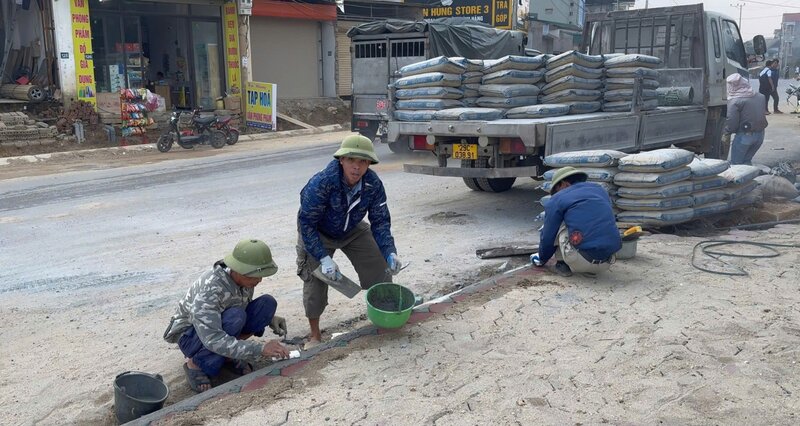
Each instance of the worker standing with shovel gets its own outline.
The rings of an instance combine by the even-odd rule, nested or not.
[[[301,204],[298,216],[297,273],[304,283],[303,301],[310,328],[310,337],[304,348],[309,349],[321,343],[322,339],[319,322],[328,300],[328,285],[313,273],[317,268],[327,282],[340,283],[343,279],[338,267],[332,258],[336,250],[342,250],[356,270],[361,288],[366,290],[376,283],[391,282],[391,276],[399,272],[401,267],[391,230],[391,220],[383,185],[377,174],[368,167],[379,162],[372,143],[368,138],[360,135],[350,135],[343,140],[332,161],[324,169],[313,176],[301,191]],[[362,221],[366,216],[370,222]]]

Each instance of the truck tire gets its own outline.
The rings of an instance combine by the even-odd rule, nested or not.
[[[478,184],[476,178],[468,178],[464,177],[466,178],[462,178],[467,187],[472,190],[477,191],[484,191]],[[473,160],[461,160],[461,168],[473,168],[475,167],[474,163],[476,162]]]
[[[713,112],[719,115],[718,117],[707,122],[704,138],[704,153],[706,158],[721,159],[727,160],[729,149],[729,140],[727,143],[722,141],[724,130],[726,117],[723,109]],[[712,115],[711,111],[708,115]]]
[[[517,177],[511,177],[509,178],[477,178],[475,179],[478,185],[483,191],[497,193],[509,190],[513,185]],[[484,157],[480,157],[475,162],[475,167],[484,168],[490,168],[488,158]]]

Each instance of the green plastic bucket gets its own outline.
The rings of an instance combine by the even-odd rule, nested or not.
[[[371,287],[366,293],[367,311],[367,315],[371,322],[378,327],[388,329],[394,329],[402,327],[408,320],[415,305],[415,296],[413,292],[407,288],[401,285],[393,283],[379,283]]]

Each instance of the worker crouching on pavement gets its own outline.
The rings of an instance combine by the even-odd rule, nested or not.
[[[379,162],[372,143],[368,138],[360,135],[350,135],[343,140],[332,161],[324,169],[313,176],[301,191],[301,204],[298,216],[297,273],[304,283],[303,301],[310,328],[310,337],[305,347],[309,349],[319,344],[322,339],[319,322],[328,300],[328,285],[312,275],[313,271],[321,265],[321,271],[328,279],[337,280],[340,276],[339,268],[332,258],[336,250],[342,250],[354,267],[362,289],[367,289],[376,283],[391,282],[391,274],[399,272],[401,267],[391,230],[390,214],[383,185],[377,174],[368,167]],[[363,221],[366,215],[369,223]]]
[[[211,377],[218,375],[225,362],[229,360],[234,362],[233,369],[241,375],[254,371],[249,361],[255,361],[261,358],[288,358],[288,351],[277,339],[264,343],[246,340],[252,335],[262,337],[267,326],[276,334],[285,336],[287,332],[285,319],[275,315],[277,304],[275,298],[267,294],[253,299],[255,287],[265,278],[276,273],[278,268],[273,261],[270,249],[263,241],[251,239],[239,241],[232,253],[215,263],[212,269],[202,274],[191,286],[179,305],[164,335],[166,341],[177,344],[186,358],[184,368],[190,387],[198,393],[211,389]]]
[[[607,270],[614,259],[614,255],[621,247],[621,238],[617,228],[609,196],[601,186],[594,183],[586,182],[587,174],[572,167],[564,167],[555,172],[552,182],[551,198],[546,207],[544,224],[540,232],[539,252],[531,256],[531,262],[538,267],[543,267],[554,254],[557,261],[555,267],[556,272],[563,276],[571,276],[572,272],[590,274],[594,274]]]

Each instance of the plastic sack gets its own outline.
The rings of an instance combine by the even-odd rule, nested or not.
[[[549,155],[544,158],[544,164],[553,167],[563,167],[567,166],[580,167],[597,167],[616,166],[620,158],[629,154],[613,150],[584,150],[582,151],[575,151],[565,152]]]
[[[537,96],[540,90],[537,86],[526,84],[512,84],[504,85],[495,84],[491,85],[481,85],[478,91],[482,96],[499,97],[533,96]]]
[[[762,201],[760,196],[757,191],[752,191],[752,192],[745,194],[742,196],[728,201],[729,209],[731,210],[745,207],[752,206]]]
[[[618,173],[618,169],[610,167],[606,168],[582,167],[578,170],[587,174],[587,178],[589,181],[608,182],[612,182],[615,174]],[[558,169],[550,169],[543,174],[543,178],[551,181],[553,176]]]
[[[464,107],[463,103],[459,100],[453,99],[412,99],[408,100],[400,100],[395,103],[395,107],[398,109],[411,110],[437,110],[449,108]]]
[[[481,81],[482,85],[499,84],[535,84],[542,78],[543,74],[541,71],[529,70],[525,71],[515,70],[504,70],[484,75]]]
[[[395,92],[395,96],[399,99],[460,99],[464,94],[461,89],[453,87],[422,87],[424,88],[406,89],[400,89]]]
[[[666,185],[688,179],[692,173],[688,167],[684,166],[677,169],[661,172],[621,172],[614,176],[614,183],[622,187],[653,187]]]
[[[751,180],[746,182],[738,184],[730,184],[722,190],[725,192],[727,200],[731,200],[739,198],[752,191],[758,187],[758,182]]]
[[[575,50],[571,50],[552,57],[547,60],[546,67],[548,70],[557,68],[564,65],[571,64],[577,64],[584,67],[591,68],[599,68],[603,66],[604,58],[599,55],[590,55],[581,53]]]
[[[723,177],[729,182],[735,184],[739,184],[753,180],[756,177],[760,175],[760,169],[754,166],[746,165],[731,165],[728,169],[720,173],[719,176]]]
[[[483,73],[488,74],[505,70],[535,70],[541,67],[544,62],[544,58],[538,56],[534,57],[524,56],[508,55],[504,57],[496,60],[484,60],[484,64]]]
[[[729,162],[725,160],[713,159],[706,159],[694,158],[689,165],[692,172],[692,178],[701,178],[718,175],[720,173],[728,169],[730,166]]]
[[[694,192],[692,196],[694,200],[695,206],[703,205],[711,203],[725,200],[727,197],[724,187],[710,190]]]
[[[701,205],[694,207],[695,217],[703,217],[714,214],[725,212],[730,210],[729,202],[723,201],[717,201],[715,202],[711,202]]]
[[[484,65],[484,60],[480,59],[469,59],[461,57],[451,57],[450,60],[460,64],[465,67],[467,72],[482,72]]]
[[[570,108],[568,105],[554,104],[543,104],[545,105],[526,106],[509,109],[506,113],[507,118],[515,119],[532,118],[540,118],[560,116],[569,113]]]
[[[398,89],[407,89],[423,87],[457,87],[462,84],[461,75],[449,73],[431,72],[433,73],[425,73],[401,78],[395,81],[394,86]]]
[[[411,122],[420,121],[428,121],[432,120],[435,111],[431,110],[395,110],[394,115],[395,119],[399,121],[407,121]]]
[[[478,90],[472,89],[470,89],[465,87],[461,90],[463,90],[463,97],[468,98],[476,98],[480,97],[480,94]]]
[[[437,111],[434,114],[433,120],[457,120],[461,121],[474,120],[483,120],[488,121],[503,118],[504,110],[492,108],[454,108]]]
[[[589,183],[600,186],[604,191],[608,193],[610,197],[615,196],[618,186],[607,182],[586,182]],[[552,188],[552,181],[548,180],[542,183],[538,188],[544,191],[549,193]]]
[[[605,74],[607,78],[633,78],[641,76],[645,79],[657,80],[658,76],[658,71],[653,69],[638,67],[624,67],[622,68],[606,69]]]
[[[698,179],[692,178],[691,180],[694,187],[694,191],[701,191],[713,189],[718,188],[726,187],[728,183],[726,179],[720,176],[709,176],[711,177]]]
[[[634,78],[609,78],[605,80],[605,86],[606,90],[630,89],[633,88],[635,80]],[[659,86],[659,81],[652,79],[646,78],[642,80],[641,86],[644,89],[656,90]]]
[[[513,108],[522,106],[535,105],[538,103],[538,97],[534,96],[501,97],[492,97],[485,96],[478,98],[477,102],[480,107],[495,108]]]
[[[621,101],[628,101],[632,100],[634,94],[632,87],[627,89],[623,89],[609,90],[603,93],[603,99],[608,102]],[[655,90],[649,89],[642,89],[642,97],[644,100],[657,98],[657,94]]]
[[[541,102],[544,103],[553,103],[576,102],[578,101],[583,102],[588,102],[600,100],[602,93],[598,90],[569,89],[547,95],[542,97]]]
[[[569,106],[570,108],[569,114],[583,114],[595,112],[600,110],[602,106],[602,103],[598,101],[575,101],[571,102],[564,102],[564,104]]]
[[[461,100],[465,107],[471,108],[474,107],[478,107],[478,102],[479,96],[475,95],[477,96],[461,99]]]
[[[601,79],[587,79],[569,75],[548,83],[542,88],[542,92],[547,95],[564,90],[573,89],[596,90],[601,88],[603,84]]]
[[[624,55],[618,56],[605,60],[603,65],[607,68],[633,67],[656,68],[663,61],[658,57],[640,54],[626,54]]]
[[[462,77],[462,82],[465,84],[480,84],[481,81],[484,74],[482,72],[478,71],[476,72],[468,72],[463,74]]]
[[[624,171],[657,172],[671,170],[683,167],[691,163],[694,158],[694,154],[688,150],[673,148],[664,148],[627,155],[619,160],[619,170]]]
[[[759,183],[762,193],[764,199],[784,198],[791,199],[798,197],[800,195],[800,191],[788,180],[782,176],[770,175],[764,175],[754,178],[755,181]]]
[[[691,220],[694,216],[694,209],[690,208],[675,209],[656,211],[625,211],[621,212],[616,215],[618,222],[635,223],[645,225],[654,225],[659,226],[675,224],[685,222]]]
[[[632,107],[632,101],[615,101],[613,102],[607,102],[602,105],[602,110],[606,112],[627,112],[631,111]],[[658,108],[658,99],[650,99],[648,100],[644,100],[640,108],[641,111],[645,111],[654,110]]]
[[[437,72],[451,74],[463,74],[466,70],[466,66],[443,56],[438,57],[414,63],[404,66],[399,69],[399,73],[404,77],[428,73]]]
[[[615,205],[619,208],[625,210],[664,210],[691,207],[694,203],[692,196],[676,196],[678,197],[662,198],[619,198],[615,201]]]
[[[629,198],[666,198],[691,194],[695,188],[691,181],[682,181],[662,186],[652,187],[620,187],[617,193],[620,197]]]
[[[561,78],[568,76],[573,76],[588,79],[598,79],[603,77],[603,68],[590,68],[575,64],[566,64],[548,71],[545,75],[545,81],[548,83],[553,82]]]

